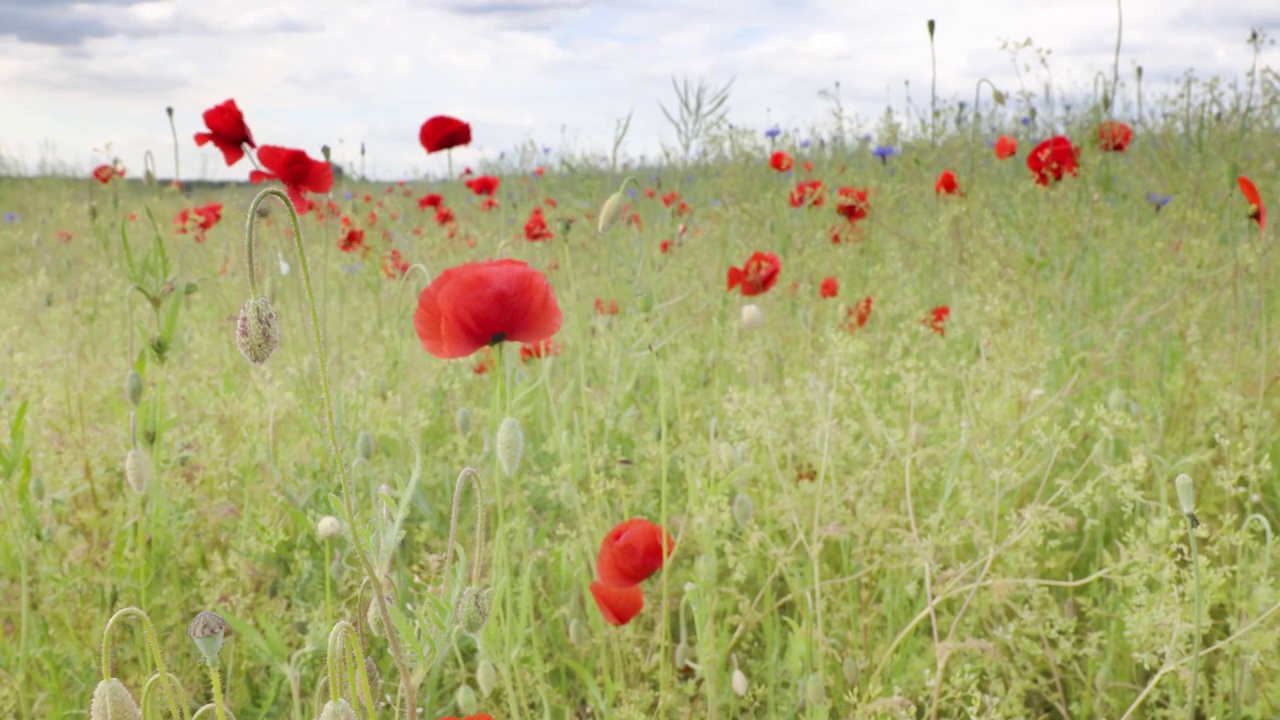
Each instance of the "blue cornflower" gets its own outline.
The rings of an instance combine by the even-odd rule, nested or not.
[[[768,138],[772,140],[777,138],[782,132],[779,126],[776,125],[764,131],[764,135]]]
[[[638,194],[638,190],[634,187],[628,187],[626,194],[629,196],[634,197]]]
[[[800,143],[800,146],[803,150],[803,148],[807,148],[811,145],[810,140],[806,139]]]
[[[873,155],[881,159],[882,163],[887,165],[887,158],[897,153],[896,152],[892,145],[881,145],[876,147],[872,150]]]
[[[684,182],[687,184],[694,182],[694,177],[691,175],[685,177]]]
[[[550,154],[551,150],[552,149],[548,146],[544,146],[543,145],[542,150],[544,154]]]
[[[1147,201],[1152,204],[1157,212],[1171,201],[1173,195],[1169,194],[1164,194],[1164,195],[1154,192],[1147,192]]]
[[[341,268],[342,272],[349,274],[353,274],[359,272],[362,268],[362,264],[355,264],[353,265],[342,265]]]
[[[20,216],[14,212],[7,212],[4,216],[4,224],[10,224],[18,222],[20,220]]]
[[[353,197],[353,193],[350,191],[346,191],[343,196],[345,200],[349,200]]]
[[[1029,127],[1032,123],[1032,118],[1029,116],[1024,116],[1021,120],[1021,125]]]

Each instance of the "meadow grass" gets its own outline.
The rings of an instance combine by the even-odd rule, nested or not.
[[[862,141],[801,148],[785,133],[776,143],[796,156],[792,173],[770,170],[761,140],[733,141],[712,161],[631,171],[642,188],[679,192],[693,210],[682,218],[642,192],[626,199],[641,219],[597,234],[595,215],[623,175],[581,168],[505,174],[497,208],[484,213],[461,182],[338,182],[333,198],[367,235],[368,255],[341,253],[339,218],[302,218],[342,459],[332,456],[299,258],[283,206],[270,198],[257,225],[260,293],[272,301],[281,325],[281,346],[263,366],[247,364],[233,344],[237,314],[247,298],[243,222],[254,188],[191,191],[80,179],[0,178],[0,210],[21,216],[0,228],[0,298],[11,314],[1,326],[0,435],[0,717],[83,717],[97,681],[116,676],[137,697],[162,660],[183,688],[167,703],[161,680],[149,691],[147,717],[188,717],[211,700],[211,670],[225,699],[206,716],[311,719],[338,694],[361,716],[403,717],[401,669],[409,668],[420,718],[484,711],[496,718],[1273,717],[1280,712],[1276,569],[1271,556],[1277,391],[1275,256],[1235,186],[1241,172],[1275,198],[1277,96],[1247,110],[1202,98],[1139,122],[1127,153],[1097,151],[1098,106],[1062,121],[1082,152],[1080,175],[1044,189],[1031,182],[1024,158],[1049,121],[1005,130],[1021,140],[1018,158],[996,161],[985,129],[949,128],[881,162]],[[546,272],[565,313],[558,356],[522,362],[517,346],[498,346],[490,372],[426,354],[412,327],[418,292],[445,268],[488,257],[517,257]],[[637,515],[665,525],[675,537],[674,555],[646,587],[647,607],[627,626],[606,625],[588,592],[601,537],[618,522]],[[725,271],[757,250],[777,252],[784,265],[776,288],[752,299],[725,291]],[[844,185],[871,189],[869,216],[833,244],[835,190]],[[226,618],[226,646],[208,663],[184,635],[189,621],[206,609]],[[202,244],[170,227],[179,209],[218,201],[227,215]],[[453,604],[465,587],[487,589],[491,613],[475,635],[457,630]],[[495,452],[495,431],[507,416],[519,421],[524,449],[509,476]],[[552,197],[550,242],[526,243],[521,230],[531,208]],[[794,210],[786,197],[802,176],[825,181],[825,206]],[[438,191],[459,218],[453,239],[415,201]],[[125,481],[125,456],[137,443],[154,469],[141,495]],[[102,628],[125,607],[142,609],[156,629],[153,653],[134,613],[114,622],[103,668]],[[393,281],[378,266],[391,246],[420,267]],[[944,168],[956,170],[966,197],[934,197],[933,182]],[[385,592],[404,666],[393,658],[374,592]],[[1195,545],[1173,478],[1194,480]],[[133,431],[123,383],[130,368],[144,380]],[[869,323],[850,331],[846,312],[867,295],[875,299]],[[346,523],[337,462],[349,473],[356,528]],[[384,588],[374,588],[352,550],[357,533]],[[325,515],[343,518],[340,534],[322,539],[316,526]],[[942,336],[925,321],[937,305],[951,308]],[[743,327],[741,306],[758,305],[764,325]],[[823,277],[839,279],[837,298],[818,297]],[[597,314],[595,300],[619,301],[618,315]],[[460,551],[445,573],[451,532]],[[1173,194],[1159,211],[1146,193]]]

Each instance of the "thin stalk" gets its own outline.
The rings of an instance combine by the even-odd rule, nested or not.
[[[1195,720],[1196,714],[1196,699],[1198,668],[1198,660],[1200,652],[1202,636],[1201,619],[1202,594],[1200,570],[1196,538],[1195,523],[1192,516],[1188,514],[1186,518],[1189,533],[1190,553],[1194,576],[1193,633],[1193,652],[1191,658],[1189,698],[1187,712],[1189,720]]]
[[[110,680],[111,640],[111,632],[116,622],[126,617],[131,617],[142,621],[145,642],[152,653],[159,675],[168,675],[163,659],[154,626],[146,613],[135,607],[126,607],[115,613],[108,621],[104,629],[101,650],[101,670],[103,681]],[[166,682],[165,687],[166,699],[173,717],[188,718],[186,707],[178,703]]]
[[[220,675],[216,666],[216,662],[208,662],[208,668],[214,701],[215,713],[218,720],[226,720],[224,709],[225,703],[222,690]]]
[[[331,452],[337,466],[342,492],[343,510],[348,526],[351,530],[352,546],[362,570],[377,591],[372,594],[387,633],[388,645],[397,665],[406,707],[406,720],[416,720],[416,689],[410,681],[411,674],[388,610],[381,583],[370,561],[356,522],[350,481],[336,433],[332,398],[326,364],[319,315],[296,210],[284,191],[272,187],[261,190],[249,206],[246,234],[246,253],[248,265],[248,278],[251,294],[257,298],[257,286],[254,270],[253,253],[255,224],[258,206],[269,196],[275,196],[286,206],[292,226],[293,236],[309,308],[313,343],[317,361],[328,438]]]

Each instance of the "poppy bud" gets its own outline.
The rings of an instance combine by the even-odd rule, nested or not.
[[[354,710],[345,699],[340,699],[326,703],[319,717],[319,720],[357,720],[357,715]]]
[[[463,436],[468,435],[471,429],[471,412],[469,408],[463,407],[458,410],[455,417],[455,426],[458,433]]]
[[[684,671],[689,668],[692,657],[692,652],[688,644],[685,640],[681,640],[677,645],[674,652],[674,660],[675,666],[678,671]]]
[[[477,667],[476,674],[476,681],[482,695],[487,698],[489,697],[496,686],[497,680],[496,669],[493,663],[487,659],[482,659]]]
[[[144,183],[149,186],[155,185],[156,179],[154,172],[148,168],[144,170]]]
[[[743,305],[741,312],[741,319],[743,327],[749,329],[759,328],[763,323],[763,314],[759,307],[753,304]]]
[[[372,700],[376,701],[380,694],[382,680],[380,672],[377,665],[370,656],[364,656],[364,663],[365,671],[369,684],[369,689],[373,696]]]
[[[30,493],[36,502],[42,502],[45,494],[45,488],[42,476],[36,475],[31,478],[29,488]]]
[[[193,639],[204,658],[210,663],[214,662],[222,646],[227,625],[224,619],[212,612],[204,611],[199,613],[188,627],[188,635]]]
[[[754,504],[750,497],[745,493],[739,493],[733,501],[732,512],[735,519],[741,526],[745,527],[749,525],[752,521],[754,513]]]
[[[731,678],[731,685],[734,693],[739,697],[744,697],[749,689],[747,676],[739,669],[735,668],[732,673]]]
[[[621,216],[623,212],[624,198],[622,192],[615,192],[606,200],[601,209],[598,220],[598,232],[603,233],[609,229]]]
[[[487,590],[471,586],[467,586],[462,592],[455,609],[455,621],[469,634],[474,635],[482,629],[488,618],[490,610],[490,604]]]
[[[317,524],[317,533],[322,541],[326,541],[335,537],[341,533],[341,523],[336,517],[330,516],[323,516]]]
[[[1108,397],[1107,401],[1107,405],[1110,410],[1114,412],[1119,413],[1127,408],[1126,398],[1124,392],[1119,388],[1113,388]]]
[[[133,490],[138,494],[144,493],[152,475],[152,470],[149,458],[144,451],[139,448],[133,448],[127,452],[124,467],[125,479]]]
[[[1143,67],[1139,64],[1136,68],[1136,78],[1138,82],[1141,82],[1143,75]]]
[[[992,93],[992,98],[997,106],[1004,106],[1006,99],[1006,95],[1001,91],[993,88]]]
[[[585,631],[580,620],[575,617],[570,623],[568,629],[568,635],[570,643],[576,646],[581,645],[585,640]]]
[[[929,19],[927,22],[927,28],[930,40],[933,40],[935,34],[936,24],[934,19]]]
[[[322,156],[326,162],[331,162],[331,148],[327,145],[322,145],[321,150]]]
[[[253,364],[263,364],[278,346],[279,338],[279,327],[275,312],[266,298],[254,298],[246,302],[239,315],[236,332],[236,344],[242,355]]]
[[[806,680],[804,689],[805,695],[805,702],[811,708],[820,707],[826,703],[826,697],[824,684],[820,673],[812,673]]]
[[[842,673],[848,686],[852,687],[856,687],[858,683],[860,675],[860,669],[858,663],[853,657],[849,656],[844,659],[842,663]]]
[[[142,716],[139,707],[125,686],[118,679],[112,678],[98,682],[93,694],[89,714],[90,720],[140,720]]]
[[[519,465],[524,447],[524,440],[520,425],[516,418],[508,416],[501,423],[498,430],[496,440],[496,452],[503,471],[509,478],[513,475]]]
[[[1182,513],[1189,516],[1193,515],[1195,508],[1195,501],[1193,480],[1190,476],[1184,473],[1177,476],[1175,483],[1176,490]]]
[[[737,451],[730,443],[721,441],[718,447],[718,452],[722,465],[728,470],[735,470],[739,463],[739,459]]]
[[[356,448],[357,455],[367,461],[369,461],[373,455],[374,443],[372,435],[366,431],[361,431],[357,437]]]
[[[458,687],[455,698],[458,708],[464,715],[471,715],[476,712],[478,705],[476,694],[466,683]]]

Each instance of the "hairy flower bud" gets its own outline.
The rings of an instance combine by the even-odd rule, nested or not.
[[[483,697],[488,698],[496,687],[497,681],[496,667],[489,659],[484,659],[479,662],[476,671],[476,683]]]
[[[336,517],[330,516],[324,516],[317,522],[317,532],[322,541],[326,541],[335,537],[341,533],[341,523]]]
[[[98,682],[93,694],[89,714],[90,720],[140,720],[142,716],[139,707],[125,686],[117,679],[112,678]]]
[[[357,437],[356,448],[357,455],[367,461],[372,458],[374,450],[374,443],[373,436],[367,431],[361,431]]]
[[[326,703],[319,717],[319,720],[357,720],[358,717],[354,710],[346,700],[340,699]]]
[[[744,328],[751,329],[760,327],[764,321],[763,314],[759,307],[753,304],[743,305],[741,312],[741,321]]]
[[[196,644],[198,649],[207,661],[211,663],[215,660],[223,644],[225,630],[227,626],[225,620],[215,613],[203,611],[196,616],[188,628],[188,634]]]
[[[503,471],[509,478],[514,474],[520,462],[524,447],[524,437],[518,420],[513,417],[508,416],[501,423],[498,430],[496,440],[496,452]]]
[[[1195,507],[1194,485],[1191,477],[1185,473],[1177,476],[1175,480],[1175,486],[1181,510],[1184,514],[1189,515],[1194,513]]]
[[[754,515],[754,505],[752,499],[744,492],[738,494],[733,501],[732,512],[735,519],[741,526],[745,527],[751,523]]]
[[[455,610],[455,619],[465,632],[473,635],[480,631],[487,621],[490,611],[490,606],[488,590],[471,586],[467,586],[460,595]]]
[[[143,381],[136,369],[131,369],[126,375],[124,383],[124,395],[128,402],[136,409],[140,402],[143,390]]]
[[[455,418],[455,426],[458,433],[463,436],[468,435],[471,429],[472,421],[471,410],[467,407],[462,407],[457,412]]]
[[[820,673],[812,673],[806,680],[804,689],[805,697],[805,701],[809,708],[816,708],[826,704],[826,695],[824,683]]]
[[[255,364],[263,364],[278,346],[280,330],[276,315],[269,301],[262,297],[251,299],[244,305],[239,315],[236,332],[236,344],[241,353],[246,359]]]
[[[598,232],[603,233],[609,229],[621,216],[623,211],[624,199],[623,193],[615,192],[606,200],[601,209],[598,220]]]
[[[138,494],[144,494],[152,476],[152,466],[148,455],[141,448],[133,448],[127,452],[124,467],[126,480],[132,489]]]
[[[739,697],[744,697],[748,690],[748,680],[745,674],[739,669],[734,668],[731,677],[731,685],[734,693]]]
[[[476,712],[478,705],[478,701],[475,693],[470,686],[464,683],[463,685],[459,686],[456,692],[455,699],[459,710],[466,715],[472,715]]]

